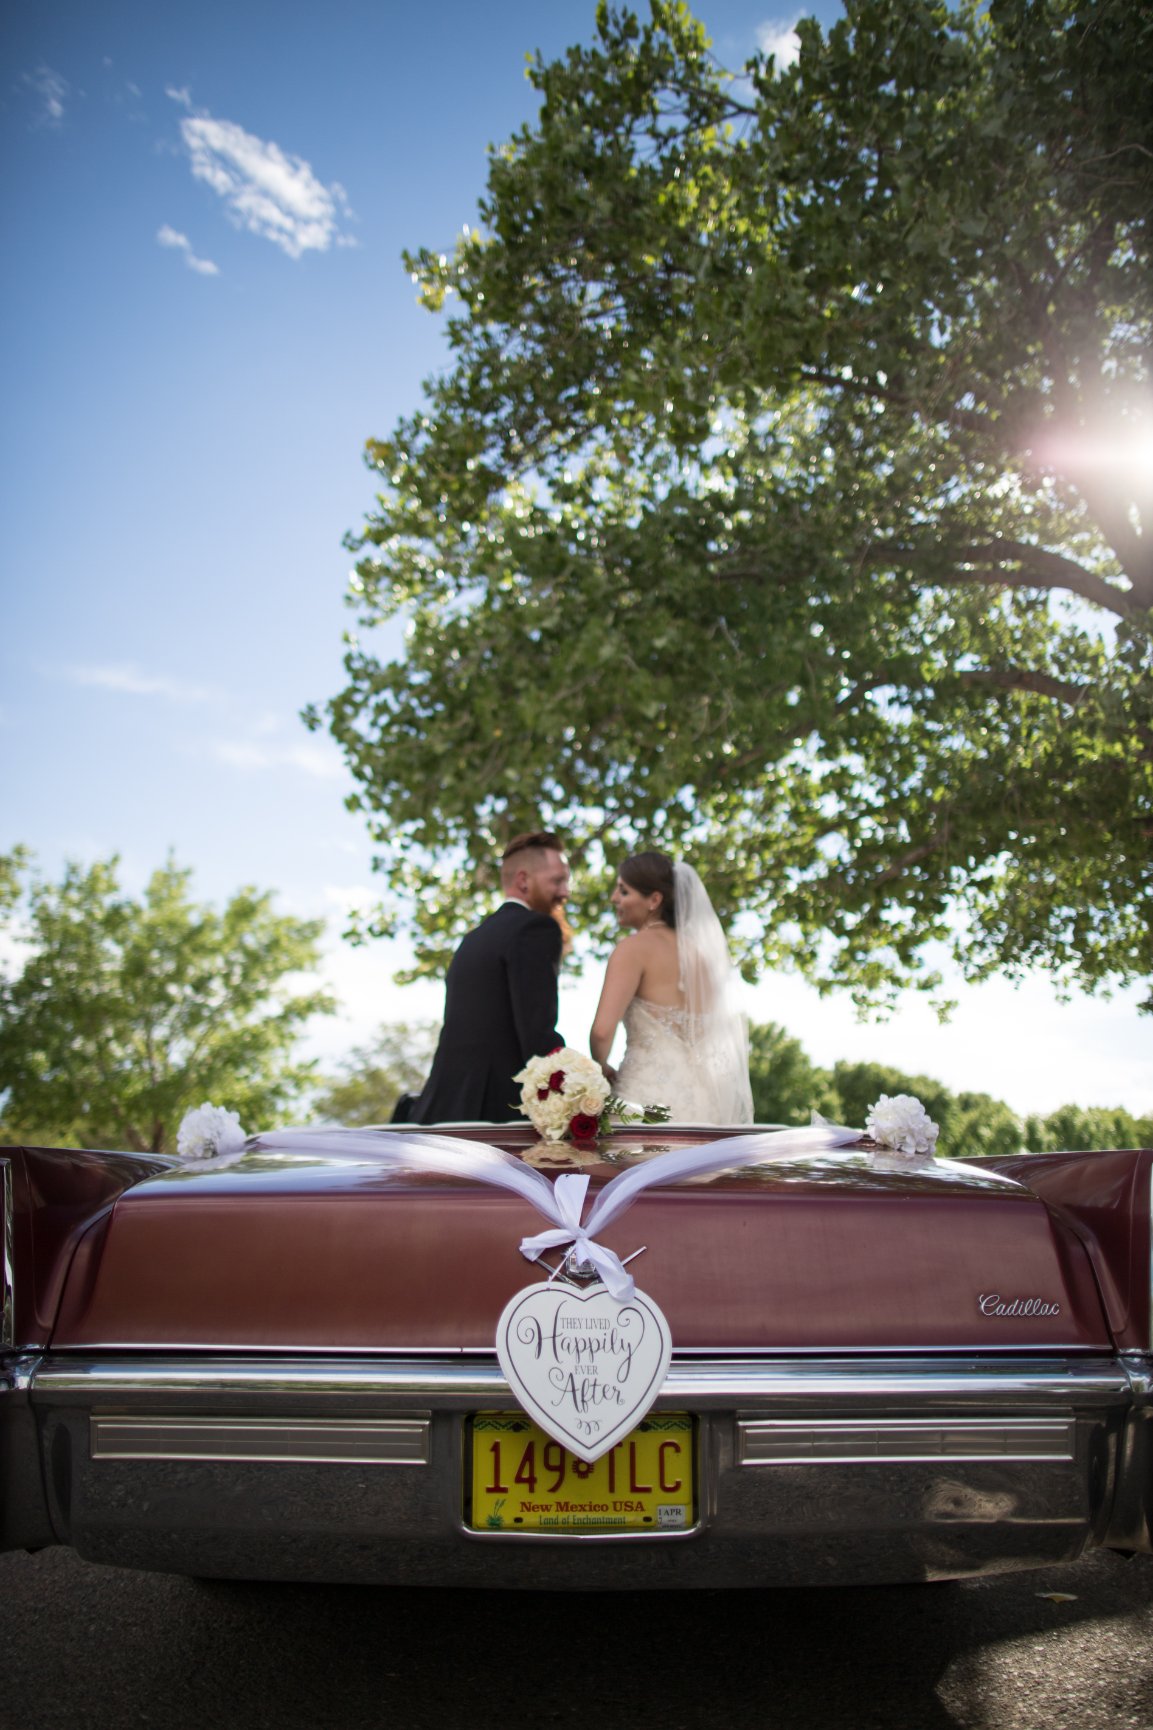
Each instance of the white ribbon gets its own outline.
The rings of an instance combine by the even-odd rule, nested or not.
[[[644,1190],[693,1177],[827,1151],[862,1140],[862,1131],[822,1122],[809,1127],[733,1136],[669,1152],[638,1163],[618,1174],[600,1191],[585,1222],[581,1223],[589,1179],[587,1174],[561,1174],[553,1184],[539,1172],[497,1147],[456,1137],[404,1134],[389,1131],[284,1129],[250,1139],[249,1150],[363,1158],[400,1170],[433,1172],[487,1183],[514,1191],[554,1223],[552,1229],[521,1240],[520,1253],[536,1261],[546,1249],[572,1244],[577,1260],[591,1263],[612,1295],[623,1302],[632,1297],[636,1285],[615,1253],[592,1236],[620,1216]]]
[[[553,1199],[553,1185],[542,1174],[497,1147],[456,1137],[381,1130],[287,1128],[252,1137],[248,1144],[249,1151],[301,1153],[309,1156],[366,1159],[392,1168],[470,1178],[515,1191],[547,1217],[559,1223],[562,1218]]]

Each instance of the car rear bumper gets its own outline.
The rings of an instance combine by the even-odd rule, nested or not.
[[[697,1522],[684,1533],[474,1533],[464,1529],[464,1461],[469,1413],[507,1409],[513,1402],[495,1360],[479,1357],[205,1356],[54,1353],[25,1366],[18,1404],[35,1437],[52,1533],[91,1561],[200,1575],[407,1584],[588,1589],[844,1584],[953,1578],[1068,1560],[1094,1544],[1149,1548],[1153,1366],[1148,1358],[682,1358],[674,1360],[656,1409],[692,1412],[697,1420]],[[0,1398],[0,1437],[18,1449],[15,1403]]]

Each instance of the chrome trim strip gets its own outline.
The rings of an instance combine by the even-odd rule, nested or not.
[[[866,1463],[924,1461],[1074,1460],[1077,1423],[1072,1419],[994,1420],[952,1420],[942,1423],[918,1420],[878,1420],[867,1423],[833,1420],[816,1423],[788,1420],[738,1421],[737,1463],[746,1466],[790,1464]]]
[[[988,1359],[923,1358],[895,1360],[883,1356],[867,1359],[762,1362],[758,1360],[673,1363],[661,1394],[675,1390],[690,1408],[740,1402],[746,1390],[752,1398],[788,1396],[818,1403],[849,1398],[898,1402],[912,1396],[923,1410],[926,1400],[945,1406],[957,1400],[997,1404],[1044,1400],[1060,1403],[1083,1400],[1121,1404],[1129,1394],[1129,1381],[1114,1358],[1070,1359],[1048,1354],[1044,1358]]]
[[[7,1159],[0,1159],[0,1349],[11,1349],[15,1342],[14,1297],[14,1239],[12,1163]]]
[[[31,1392],[39,1365],[42,1360],[41,1354],[36,1352],[28,1352],[8,1358],[0,1368],[0,1393],[11,1392],[27,1394]]]
[[[895,1359],[847,1360],[674,1359],[659,1397],[661,1406],[694,1410],[725,1409],[764,1399],[787,1398],[819,1407],[848,1400],[896,1405],[915,1398],[921,1415],[931,1417],[934,1403],[950,1416],[958,1403],[1006,1408],[1021,1403],[1120,1405],[1132,1396],[1124,1366],[1115,1358],[1066,1359],[1058,1356],[1011,1360]],[[46,1355],[35,1375],[35,1395],[61,1402],[74,1395],[95,1404],[132,1396],[192,1398],[268,1396],[297,1404],[303,1399],[357,1396],[401,1398],[419,1407],[459,1408],[476,1403],[495,1410],[512,1396],[498,1366],[486,1359],[187,1357],[84,1357],[55,1353]]]
[[[1099,1355],[1107,1349],[1104,1342],[1088,1347],[1076,1340],[1048,1340],[1036,1347],[1019,1338],[1003,1343],[979,1339],[947,1346],[888,1344],[883,1349],[883,1356],[896,1360],[932,1357],[939,1360],[1033,1356],[1049,1358]],[[867,1360],[882,1354],[879,1346],[861,1347],[832,1340],[818,1346],[739,1346],[720,1349],[716,1347],[676,1347],[679,1359],[730,1357],[741,1361],[826,1358]],[[239,1354],[245,1349],[234,1341],[115,1339],[86,1340],[82,1346],[60,1346],[60,1354],[75,1352],[79,1356],[119,1353],[133,1355],[218,1357]],[[382,1360],[418,1359],[496,1361],[495,1347],[479,1345],[454,1347],[404,1346],[390,1344],[375,1353]],[[318,1361],[326,1359],[340,1360],[373,1348],[326,1346],[298,1342],[262,1348],[288,1361],[305,1357]]]
[[[398,1419],[336,1419],[321,1421],[258,1418],[229,1419],[95,1413],[89,1420],[90,1457],[95,1460],[189,1460],[427,1465],[429,1458],[430,1421],[426,1418]]]

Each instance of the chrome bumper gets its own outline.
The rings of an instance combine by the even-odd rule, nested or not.
[[[495,1361],[478,1358],[256,1358],[54,1354],[39,1361],[29,1380],[54,1535],[93,1561],[195,1574],[258,1578],[584,1589],[874,1583],[964,1576],[1071,1559],[1093,1544],[1148,1548],[1151,1379],[1149,1359],[682,1359],[673,1362],[656,1409],[691,1411],[698,1419],[698,1522],[690,1532],[570,1535],[469,1532],[462,1523],[465,1417],[514,1403]]]

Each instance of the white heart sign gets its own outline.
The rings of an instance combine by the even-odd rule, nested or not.
[[[525,1287],[507,1303],[497,1327],[496,1348],[501,1368],[519,1404],[539,1426],[583,1461],[592,1463],[626,1436],[647,1413],[663,1385],[671,1355],[672,1340],[667,1321],[656,1304],[638,1289],[628,1301],[617,1300],[600,1283],[582,1288],[558,1282]]]

